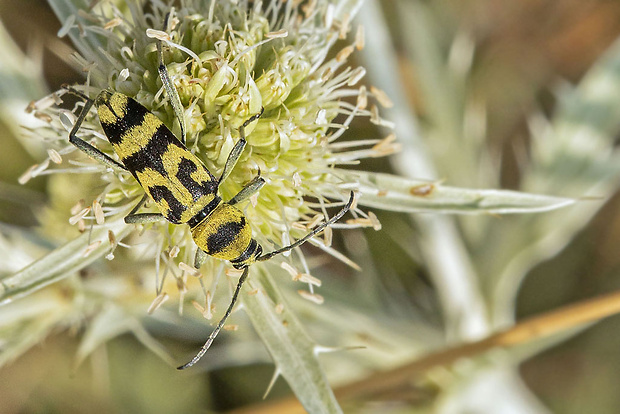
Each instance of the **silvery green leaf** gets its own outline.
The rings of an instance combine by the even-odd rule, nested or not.
[[[116,337],[125,333],[130,332],[134,334],[140,342],[160,357],[170,365],[173,366],[174,362],[165,349],[148,333],[144,327],[136,317],[128,313],[122,308],[109,302],[104,309],[89,323],[88,328],[82,339],[76,355],[76,363],[79,364],[98,347]]]
[[[316,344],[310,339],[292,311],[288,309],[279,290],[264,266],[254,266],[251,270],[251,274],[243,289],[243,304],[258,334],[272,356],[279,374],[284,377],[299,400],[307,411],[313,413],[337,413],[341,410],[328,383],[315,351]],[[275,309],[278,304],[285,305],[280,312]]]
[[[95,227],[91,232],[87,232],[49,253],[18,272],[0,277],[0,305],[4,305],[38,290],[53,283],[63,279],[93,262],[109,252],[111,247],[108,232],[113,232],[117,240],[121,239],[132,230],[134,226],[129,226],[121,220],[107,222],[105,226]],[[85,250],[92,245],[89,253]]]
[[[42,341],[50,332],[61,324],[72,313],[72,308],[66,300],[55,292],[40,291],[8,306],[0,306],[0,349],[0,367],[20,356],[33,346]]]
[[[620,88],[620,40],[617,40],[591,68],[578,85],[574,87],[565,85],[559,94],[558,110],[550,120],[537,115],[531,118],[532,142],[532,160],[525,171],[523,178],[524,188],[533,191],[549,191],[556,190],[566,194],[592,197],[574,208],[563,211],[557,219],[550,222],[541,217],[534,219],[499,223],[487,233],[487,241],[492,245],[497,245],[496,240],[503,239],[505,234],[512,234],[510,242],[502,245],[503,251],[496,251],[492,260],[487,254],[479,256],[489,274],[497,275],[492,281],[492,290],[494,314],[500,324],[513,320],[515,303],[519,285],[529,270],[537,264],[561,251],[600,209],[608,198],[615,194],[620,184],[620,153],[614,146],[617,134],[620,129],[620,98],[613,91]],[[499,256],[507,260],[498,260]]]
[[[80,33],[76,28],[70,30],[64,25],[73,25],[79,19],[78,14],[79,10],[90,10],[90,2],[86,0],[47,0],[56,15],[63,26],[59,34],[63,34],[66,31],[73,44],[83,56],[88,56],[91,50],[97,50],[103,46],[95,33],[89,32]]]
[[[31,125],[33,121],[32,116],[26,113],[28,102],[43,95],[46,89],[42,76],[42,71],[40,63],[23,53],[2,24],[0,24],[0,53],[2,60],[0,64],[0,120],[7,129],[2,131],[2,141],[10,138],[3,135],[10,131],[14,137],[18,137],[23,133],[21,125]]]
[[[388,174],[357,171],[340,171],[351,180],[359,183],[360,198],[359,203],[368,207],[400,212],[420,213],[485,214],[500,214],[531,213],[548,211],[568,206],[575,203],[575,199],[524,193],[515,191],[488,189],[468,189],[444,186],[438,183],[410,179]]]

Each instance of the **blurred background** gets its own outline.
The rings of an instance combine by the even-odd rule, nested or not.
[[[449,240],[457,240],[465,258],[453,263],[453,252],[435,249],[447,243],[431,231],[442,227],[402,213],[375,211],[384,229],[338,233],[335,243],[363,268],[357,273],[338,263],[320,263],[325,304],[317,307],[290,294],[287,299],[316,342],[332,346],[365,346],[372,350],[343,351],[325,356],[325,370],[345,412],[498,412],[617,413],[620,409],[620,317],[505,350],[488,352],[391,382],[376,372],[395,370],[422,356],[466,340],[478,339],[521,320],[620,288],[620,201],[617,196],[618,170],[615,145],[620,122],[619,71],[620,2],[605,0],[504,0],[428,1],[367,1],[355,22],[365,26],[366,48],[353,58],[369,72],[364,82],[384,90],[395,105],[382,115],[396,124],[395,133],[405,149],[396,157],[363,161],[360,169],[389,172],[422,179],[442,179],[447,185],[474,188],[500,188],[584,199],[578,208],[526,217],[449,217]],[[265,403],[262,399],[273,370],[261,346],[244,316],[237,317],[241,329],[219,346],[220,363],[210,371],[181,376],[129,334],[113,339],[79,368],[73,368],[80,335],[66,330],[57,331],[0,370],[0,410],[4,412],[83,412],[86,406],[101,412],[211,412],[235,410],[242,412],[293,412],[286,383],[279,379]],[[0,124],[0,217],[3,227],[37,233],[38,213],[49,200],[49,186],[43,178],[19,186],[16,179],[37,160],[33,141],[23,141],[16,125],[29,102],[64,84],[83,80],[64,61],[72,46],[55,36],[61,26],[44,0],[1,0],[0,20],[27,59],[1,57],[0,74],[21,72],[27,83],[3,82]],[[200,332],[180,343],[182,326],[168,336],[151,327],[165,348],[191,350],[200,340]],[[444,267],[467,263],[467,278],[451,286]],[[345,135],[363,138],[377,137],[367,122],[355,123]],[[570,135],[585,124],[597,130],[597,145],[590,149],[588,137]],[[611,95],[610,100],[588,100],[590,89]],[[449,306],[451,297],[467,302],[465,310]],[[374,382],[377,392],[366,391]]]

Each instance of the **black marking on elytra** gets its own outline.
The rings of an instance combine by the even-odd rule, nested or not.
[[[122,159],[123,163],[132,174],[136,177],[136,172],[141,172],[148,168],[158,172],[165,177],[170,176],[163,163],[164,155],[171,144],[181,148],[186,151],[188,150],[181,144],[167,127],[162,124],[156,131],[146,145],[138,151],[127,157]]]
[[[200,211],[193,217],[186,222],[192,229],[203,221],[206,217],[210,215],[213,210],[221,203],[221,198],[215,194],[213,200],[208,204]]]
[[[113,123],[107,123],[100,121],[105,134],[111,144],[121,144],[124,134],[131,129],[142,124],[145,117],[149,112],[146,108],[130,97],[127,97],[127,104],[124,116],[119,118]],[[107,102],[105,105],[117,116],[120,115],[115,113],[110,105]]]
[[[218,189],[218,184],[215,179],[207,169],[186,158],[182,158],[178,165],[178,171],[176,176],[179,181],[192,195],[194,201],[198,201],[202,197],[207,194],[215,194]],[[202,168],[210,177],[210,181],[203,181],[199,183],[190,176],[199,169],[197,168]]]
[[[166,215],[166,219],[171,222],[175,224],[182,224],[181,216],[187,207],[180,203],[180,201],[176,199],[170,189],[164,186],[158,185],[157,186],[145,187],[148,192],[151,196],[154,201],[157,202],[161,201],[162,199],[166,201],[169,207],[168,215]]]
[[[241,217],[239,222],[232,221],[225,223],[218,227],[217,231],[209,236],[207,240],[207,254],[213,255],[223,250],[235,241],[240,232],[246,226],[246,221],[244,217]]]

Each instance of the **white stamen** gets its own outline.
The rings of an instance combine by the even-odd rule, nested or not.
[[[167,293],[163,292],[162,292],[154,299],[147,310],[147,314],[151,314],[160,307],[169,299],[169,295]]]
[[[317,304],[323,304],[324,302],[324,298],[320,295],[315,293],[311,293],[307,291],[303,290],[297,290],[298,294],[303,298]]]

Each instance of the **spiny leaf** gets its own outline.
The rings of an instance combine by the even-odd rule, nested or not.
[[[0,277],[0,305],[4,305],[38,290],[53,283],[63,279],[93,262],[108,252],[111,246],[107,232],[112,231],[119,241],[134,228],[126,224],[121,220],[108,222],[105,226],[95,227],[92,232],[87,232],[51,252],[42,258],[16,273]],[[89,245],[93,247],[90,253],[86,254],[86,249]]]
[[[337,413],[341,410],[329,385],[315,353],[315,344],[308,336],[300,323],[286,306],[281,309],[276,310],[276,304],[284,304],[284,300],[274,282],[263,266],[255,265],[252,269],[252,273],[243,290],[243,303],[256,330],[272,356],[277,368],[306,410],[312,413]]]
[[[360,204],[370,207],[393,211],[415,213],[426,212],[464,214],[499,214],[532,213],[548,211],[564,207],[575,203],[575,199],[533,194],[506,190],[486,189],[470,189],[450,187],[427,181],[414,180],[387,174],[356,171],[341,171],[351,180],[357,180],[360,184],[359,189],[362,195],[359,200]]]

